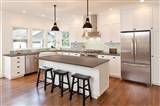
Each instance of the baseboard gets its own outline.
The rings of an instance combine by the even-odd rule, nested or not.
[[[151,85],[159,86],[160,88],[160,83],[154,83]]]
[[[117,78],[121,79],[121,77],[116,75],[113,75],[109,74],[109,77]]]
[[[3,78],[3,76],[4,75],[0,74],[0,78]]]

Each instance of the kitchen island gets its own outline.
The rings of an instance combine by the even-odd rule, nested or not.
[[[67,71],[69,71],[71,76],[72,74],[77,73],[78,73],[91,76],[91,85],[92,97],[96,99],[102,95],[109,87],[109,73],[107,69],[108,61],[110,60],[105,59],[101,59],[90,57],[85,57],[81,56],[81,57],[74,56],[56,55],[53,55],[49,56],[44,56],[39,58],[39,64],[40,66],[44,66],[51,67],[55,69],[59,69]],[[55,83],[58,84],[58,77],[56,77],[56,79]],[[75,89],[73,90],[76,90],[76,86]],[[50,77],[49,73],[48,74]],[[71,80],[70,81],[71,83]],[[87,92],[86,93],[87,95]]]

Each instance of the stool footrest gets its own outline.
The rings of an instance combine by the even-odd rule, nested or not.
[[[84,88],[79,86],[80,89],[82,89]],[[89,91],[89,89],[87,88],[84,89]]]
[[[59,81],[62,82],[64,84],[69,84],[66,82]]]

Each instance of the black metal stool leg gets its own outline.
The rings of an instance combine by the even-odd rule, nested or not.
[[[53,82],[53,73],[51,69],[50,71],[51,76],[52,84]]]
[[[44,90],[46,90],[47,82],[47,71],[45,71],[44,74],[45,75],[44,82]]]
[[[69,92],[70,90],[70,83],[69,78],[69,74],[67,74],[67,78],[68,86]]]
[[[88,82],[89,94],[91,100],[92,98],[90,85],[90,80],[88,78]]]
[[[83,78],[83,106],[85,106],[85,80]]]
[[[77,78],[77,92],[79,96],[79,78]]]
[[[61,76],[59,74],[59,88],[61,88]]]
[[[73,76],[72,83],[70,94],[70,100],[72,100],[73,91],[74,85],[74,80],[75,78]]]
[[[41,70],[39,68],[37,78],[36,87],[38,87],[40,74]]]
[[[61,98],[63,95],[63,74],[61,77]]]
[[[53,77],[52,87],[51,91],[52,93],[55,85],[55,78],[56,74],[54,74]]]

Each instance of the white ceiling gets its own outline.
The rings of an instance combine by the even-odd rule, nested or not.
[[[49,17],[51,18],[53,14],[53,9],[52,5],[55,4],[57,4],[57,14],[61,16],[62,15],[68,14],[69,15],[75,14],[79,14],[81,15],[86,13],[86,0],[2,0],[2,6],[4,11],[8,11],[22,13],[23,10],[26,10],[26,14],[29,15],[42,16],[40,15],[44,14],[46,18]],[[114,8],[119,8],[119,7],[128,5],[143,4],[138,1],[140,0],[91,0],[89,1],[90,5],[90,11],[92,14],[96,14],[102,11],[105,11],[110,8],[116,9]],[[153,1],[160,1],[158,0],[145,0],[145,3],[150,3]]]

